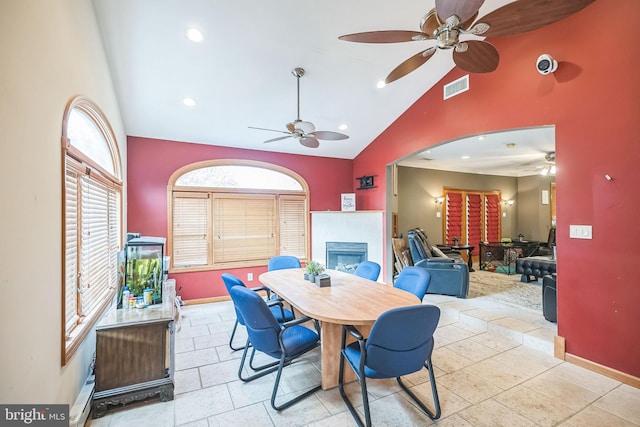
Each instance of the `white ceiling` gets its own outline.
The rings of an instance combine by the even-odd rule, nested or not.
[[[318,1],[302,0],[93,0],[94,6],[116,89],[127,135],[289,153],[352,159],[358,154],[454,66],[450,51],[439,51],[426,64],[407,76],[381,89],[375,85],[401,62],[432,45],[433,41],[392,44],[365,44],[340,41],[337,36],[357,32],[392,29],[418,31],[421,18],[434,6],[435,1],[334,0]],[[285,131],[285,125],[296,118],[296,79],[290,72],[297,66],[307,71],[300,81],[300,118],[315,123],[316,130],[346,132],[351,138],[340,141],[322,141],[318,149],[305,148],[292,138],[266,144],[262,141],[282,135],[275,132],[248,129],[252,126]],[[536,152],[553,151],[553,142],[519,135],[521,149],[528,141]],[[190,26],[200,29],[204,35],[203,43],[193,43],[184,36]],[[481,16],[509,2],[505,0],[487,0],[480,10]],[[181,101],[190,96],[198,102],[195,107],[185,107]],[[429,163],[432,167],[439,163],[420,160],[418,164]],[[481,145],[466,144],[468,151]],[[526,153],[528,162],[534,156],[530,151]],[[338,128],[343,123],[349,127],[343,131]],[[454,150],[457,165],[460,153]],[[487,152],[485,144],[480,152]]]

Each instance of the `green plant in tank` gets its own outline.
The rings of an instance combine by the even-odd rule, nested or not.
[[[159,258],[156,257],[152,258],[145,258],[129,259],[127,263],[127,277],[126,282],[133,296],[142,296],[144,289],[149,288],[153,290],[153,300],[161,298],[162,276],[162,266]]]
[[[325,267],[320,263],[312,260],[307,263],[305,270],[308,274],[313,275],[318,275],[324,272],[325,271]]]

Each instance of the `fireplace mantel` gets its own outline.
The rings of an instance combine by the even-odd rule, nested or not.
[[[311,249],[312,259],[327,266],[326,253],[326,242],[365,242],[368,246],[368,259],[381,265],[384,270],[383,257],[383,238],[384,232],[383,211],[311,211]],[[383,273],[379,277],[384,278]]]

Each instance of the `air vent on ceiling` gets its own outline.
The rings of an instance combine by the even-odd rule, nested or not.
[[[444,86],[444,100],[450,98],[468,90],[469,90],[469,75],[466,75]]]

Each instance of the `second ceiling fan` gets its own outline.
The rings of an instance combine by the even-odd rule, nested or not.
[[[297,78],[297,118],[292,122],[285,124],[288,131],[283,131],[250,126],[248,128],[283,133],[288,135],[265,140],[265,144],[293,137],[299,140],[301,145],[311,148],[317,148],[319,145],[319,140],[343,140],[349,138],[349,136],[341,133],[330,131],[316,131],[313,123],[300,120],[300,78],[306,73],[303,68],[297,67],[292,70],[292,74]]]
[[[540,28],[565,18],[591,4],[594,0],[518,0],[501,7],[477,20],[478,12],[485,0],[435,0],[435,8],[428,12],[420,24],[420,31],[389,30],[358,33],[340,36],[339,40],[364,43],[392,43],[431,40],[436,41],[436,45],[428,48],[409,58],[396,67],[385,79],[385,83],[390,83],[410,73],[428,61],[438,49],[453,49],[453,60],[458,67],[472,73],[484,73],[493,71],[498,67],[499,55],[495,47],[486,41],[478,40],[460,41],[460,35],[471,35],[489,37],[499,37],[512,35]]]

